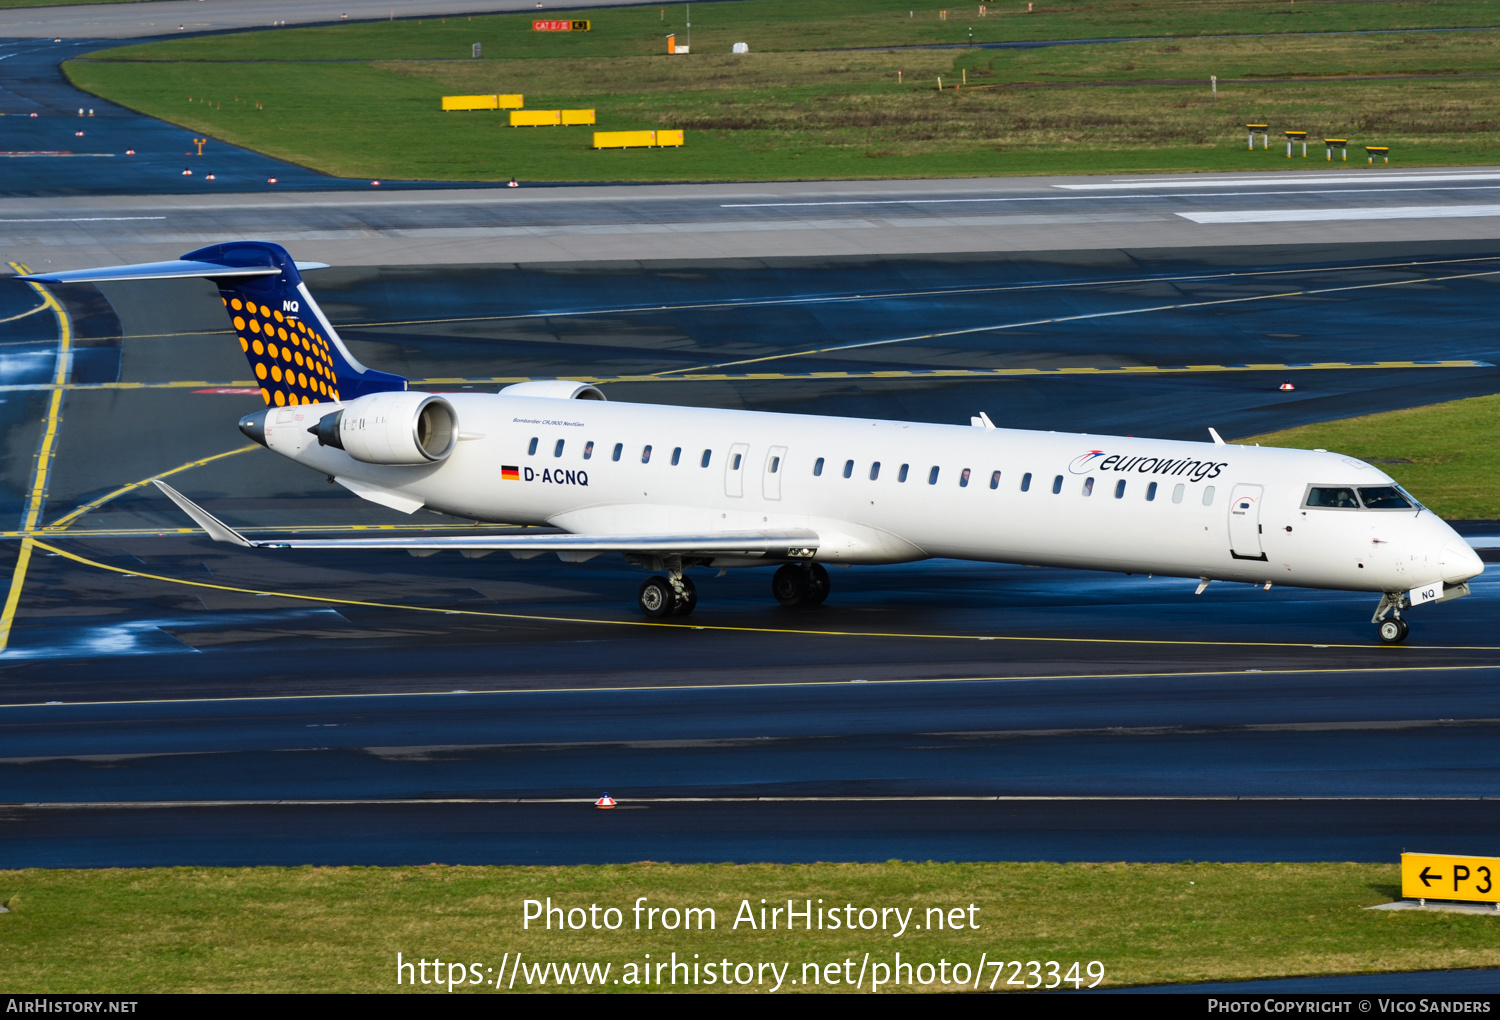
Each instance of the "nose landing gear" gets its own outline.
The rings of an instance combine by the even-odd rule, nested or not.
[[[1402,610],[1410,607],[1405,594],[1388,592],[1383,595],[1371,621],[1376,624],[1379,640],[1384,644],[1392,645],[1402,643],[1409,634],[1409,625],[1401,615]]]

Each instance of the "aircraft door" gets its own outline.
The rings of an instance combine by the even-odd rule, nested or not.
[[[781,479],[785,469],[785,457],[787,448],[783,446],[773,446],[768,452],[764,467],[763,482],[763,495],[768,500],[781,500]]]
[[[725,474],[725,487],[726,495],[738,498],[743,497],[744,485],[745,462],[748,456],[749,444],[737,443],[731,446],[726,459]]]
[[[1258,485],[1240,484],[1233,487],[1229,507],[1229,533],[1231,553],[1234,558],[1265,561],[1267,557],[1261,546],[1260,505],[1263,487]]]

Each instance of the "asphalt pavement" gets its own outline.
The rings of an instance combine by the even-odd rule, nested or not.
[[[763,570],[699,577],[700,610],[681,625],[650,624],[631,605],[641,574],[622,563],[246,551],[208,542],[140,480],[179,467],[173,483],[235,524],[265,533],[366,527],[463,529],[469,522],[384,511],[243,441],[233,422],[255,402],[211,288],[186,282],[54,289],[93,359],[64,392],[40,525],[0,669],[7,695],[0,711],[0,865],[891,859],[1389,860],[1403,849],[1468,848],[1495,833],[1495,585],[1481,577],[1471,598],[1413,613],[1414,637],[1398,649],[1373,644],[1367,596],[1194,582],[941,561],[835,572],[833,598],[812,612],[776,608]],[[1203,438],[1210,423],[1231,435],[1495,390],[1495,349],[1484,320],[1500,252],[1472,241],[1382,244],[515,265],[341,267],[311,275],[313,291],[365,361],[444,388],[493,389],[513,378],[567,374],[599,379],[612,398],[955,422],[984,409],[1001,425]],[[1,413],[13,455],[3,475],[9,517],[24,517],[55,364],[56,318],[27,284],[0,284],[10,335]],[[623,805],[611,814],[591,805],[606,790]]]

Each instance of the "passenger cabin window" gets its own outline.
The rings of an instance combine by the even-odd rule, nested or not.
[[[1353,488],[1345,487],[1311,487],[1304,504],[1308,507],[1352,509],[1359,509],[1360,505]]]
[[[898,482],[904,483],[907,479],[909,470],[909,464],[902,464],[898,473]]]
[[[1093,491],[1095,479],[1092,476],[1085,479],[1082,489],[1082,495],[1086,497],[1091,496]]]
[[[815,478],[821,476],[826,458],[820,457],[816,459],[813,469],[813,474]]]
[[[877,461],[872,463],[869,475],[869,479],[873,481],[878,479],[881,466],[880,462]]]
[[[554,457],[559,458],[562,456],[566,440],[560,439],[555,443]]]
[[[967,487],[971,476],[971,471],[968,467],[962,470],[959,483],[961,487]]]
[[[992,473],[990,484],[990,488],[993,490],[998,488],[1001,477],[1001,472],[997,470]]]
[[[671,460],[671,466],[679,466],[682,450],[681,446],[673,449]]]
[[[1059,494],[1061,491],[1063,483],[1063,475],[1057,475],[1054,479],[1052,490],[1053,494]]]
[[[854,461],[852,460],[847,460],[843,470],[843,477],[847,479],[853,476],[852,475],[854,465]]]
[[[1146,492],[1146,501],[1154,501],[1158,488],[1158,483],[1152,481],[1148,486]]]
[[[769,470],[769,472],[773,474],[778,472],[781,458],[778,456],[772,458]]]
[[[621,459],[623,450],[623,443],[616,443],[613,449],[612,456],[613,461],[617,462]]]
[[[1215,489],[1214,485],[1205,487],[1201,505],[1208,506],[1212,505],[1214,499]]]
[[[706,468],[709,466],[711,458],[711,449],[704,449],[701,459],[701,467]]]
[[[736,453],[733,458],[731,468],[732,471],[736,471],[740,470],[742,459],[742,454]]]
[[[1023,475],[1020,487],[1021,492],[1025,492],[1029,491],[1032,478],[1032,473],[1028,472]]]
[[[652,445],[648,444],[643,447],[643,451],[641,457],[641,462],[644,464],[649,462],[652,450]]]
[[[931,468],[929,476],[929,485],[935,485],[938,479],[940,469],[937,465]]]
[[[1173,488],[1172,501],[1175,505],[1183,502],[1185,487],[1184,483],[1179,483]]]
[[[583,452],[582,459],[587,460],[591,459],[594,446],[594,441],[588,441],[585,445]]]
[[[1392,485],[1381,487],[1363,487],[1359,489],[1360,498],[1366,508],[1379,510],[1388,509],[1412,509],[1411,503],[1406,499],[1402,492]]]
[[[532,437],[528,447],[528,456],[535,456],[539,442],[539,437]]]
[[[1117,481],[1115,489],[1115,498],[1120,499],[1124,497],[1126,489],[1126,481],[1122,479]]]

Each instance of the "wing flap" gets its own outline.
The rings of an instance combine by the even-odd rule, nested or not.
[[[546,552],[580,555],[610,552],[683,555],[742,555],[805,558],[815,555],[819,544],[818,533],[805,529],[774,529],[759,531],[709,534],[589,535],[564,533],[472,536],[390,535],[330,539],[312,538],[253,540],[239,534],[161,480],[153,483],[216,541],[257,548],[450,550],[463,551],[506,551],[526,557]]]

